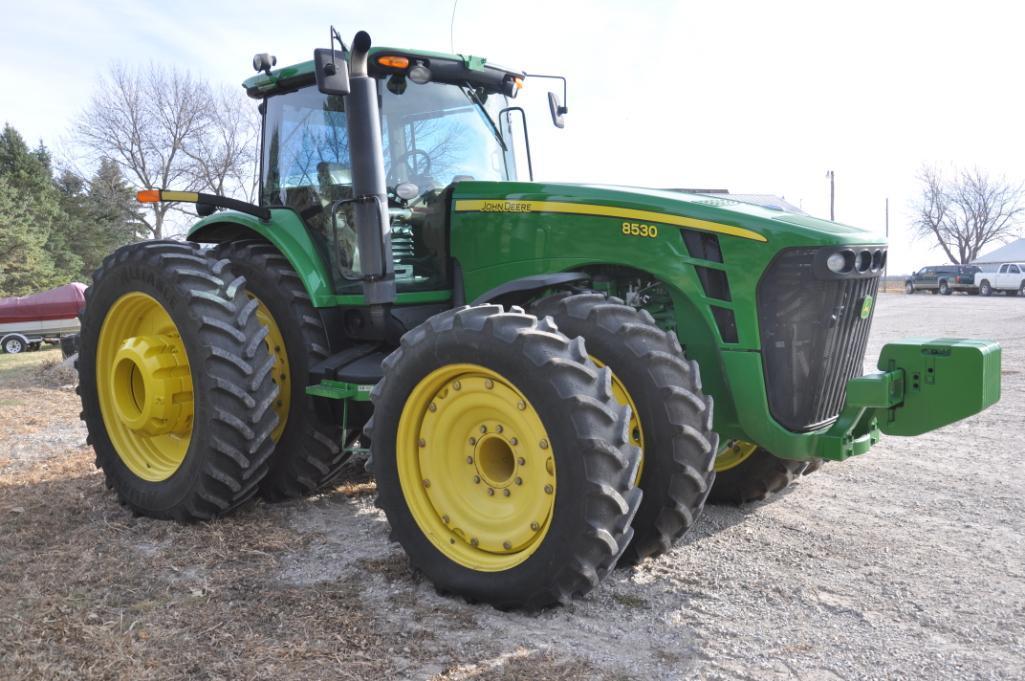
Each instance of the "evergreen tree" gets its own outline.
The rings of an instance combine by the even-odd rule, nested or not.
[[[61,195],[61,206],[68,217],[66,232],[75,246],[75,252],[81,262],[75,278],[86,281],[93,270],[98,267],[104,257],[119,247],[136,240],[138,232],[143,229],[132,190],[126,185],[117,164],[105,159],[101,163],[94,176],[87,182],[75,174],[66,170],[55,180]]]
[[[59,204],[59,195],[52,181],[49,151],[42,145],[30,152],[19,132],[6,124],[0,136],[0,179],[3,183],[3,194],[0,206],[0,291],[4,295],[21,295],[45,289],[63,282],[62,272],[57,267],[78,269],[81,263],[62,234],[54,233],[64,216]]]
[[[7,177],[0,173],[0,297],[25,295],[47,288],[56,278],[52,259],[45,249],[46,236],[37,229],[31,206],[20,191],[14,187]]]

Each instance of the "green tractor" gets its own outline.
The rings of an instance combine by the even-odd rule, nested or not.
[[[511,102],[529,76],[470,56],[376,47],[362,31],[347,48],[332,28],[331,48],[315,50],[313,61],[275,70],[272,56],[256,55],[257,75],[244,82],[264,118],[258,206],[208,194],[159,190],[140,191],[140,200],[193,202],[200,217],[184,242],[144,242],[119,249],[95,272],[83,318],[79,367],[83,415],[101,469],[122,503],[140,515],[184,521],[206,520],[229,512],[257,494],[272,501],[324,490],[358,456],[365,456],[394,538],[439,590],[501,607],[539,608],[586,594],[614,567],[664,553],[694,524],[707,500],[734,503],[762,499],[823,462],[865,453],[885,434],[915,435],[979,412],[999,399],[1000,347],[992,342],[925,338],[886,345],[875,373],[861,373],[886,247],[879,237],[852,227],[700,193],[523,181],[532,179],[525,112]],[[566,109],[563,95],[548,93],[552,119],[561,128]]]

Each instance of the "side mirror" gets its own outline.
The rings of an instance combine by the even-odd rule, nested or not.
[[[564,128],[564,115],[567,113],[568,109],[560,103],[559,97],[553,92],[549,91],[548,96],[549,105],[553,123],[558,128]]]
[[[349,94],[350,90],[347,59],[343,51],[329,49],[315,49],[314,53],[315,73],[319,91],[327,95],[342,96]]]

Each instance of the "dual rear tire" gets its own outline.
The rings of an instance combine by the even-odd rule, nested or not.
[[[204,520],[224,514],[259,492],[270,501],[313,493],[331,482],[348,462],[339,421],[315,408],[305,393],[310,366],[328,355],[327,333],[298,276],[276,249],[262,241],[237,241],[208,252],[191,243],[157,241],[126,246],[107,258],[94,275],[82,321],[78,366],[83,415],[98,462],[121,501],[142,515],[181,520]]]

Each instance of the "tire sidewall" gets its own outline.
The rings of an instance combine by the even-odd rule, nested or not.
[[[3,349],[6,354],[19,354],[25,350],[24,344],[17,338],[10,338],[5,340]]]
[[[416,370],[390,375],[385,390],[375,401],[378,406],[374,416],[374,472],[377,479],[381,506],[385,508],[395,535],[406,540],[402,543],[413,563],[426,573],[441,589],[455,591],[477,600],[521,602],[529,596],[529,591],[564,562],[568,546],[577,543],[584,521],[583,506],[587,492],[584,483],[587,477],[583,459],[578,452],[580,440],[570,419],[565,417],[565,405],[539,370],[521,353],[510,353],[506,344],[482,343],[482,334],[465,335],[458,328],[450,333],[463,342],[439,343],[436,339],[402,350],[412,355],[403,359],[403,365]],[[396,440],[402,409],[414,387],[436,368],[459,363],[477,364],[496,372],[523,394],[540,416],[549,437],[556,473],[556,497],[550,526],[540,546],[522,563],[501,572],[483,572],[466,568],[443,555],[424,534],[410,512],[399,482],[396,455]]]

